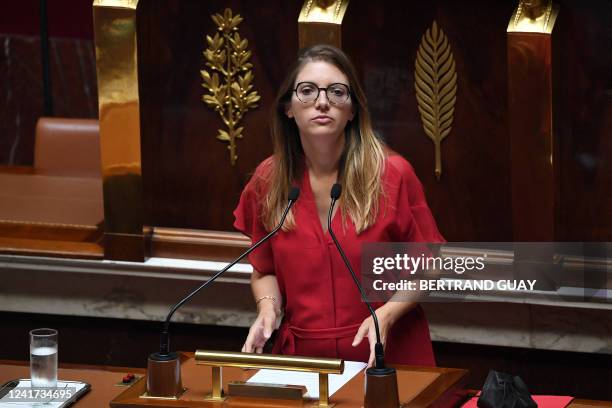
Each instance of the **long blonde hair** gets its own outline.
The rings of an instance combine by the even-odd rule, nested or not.
[[[374,224],[379,208],[378,204],[382,189],[382,177],[385,155],[383,142],[374,133],[364,91],[359,83],[355,68],[347,56],[338,48],[328,45],[316,45],[301,50],[292,68],[282,84],[277,95],[271,122],[271,133],[273,141],[274,153],[270,162],[269,170],[264,177],[267,192],[264,197],[262,219],[264,226],[269,230],[276,226],[286,205],[289,189],[302,177],[305,164],[304,154],[295,120],[286,116],[286,109],[291,100],[297,76],[305,64],[314,61],[324,61],[335,66],[346,75],[349,81],[350,93],[354,111],[353,120],[348,122],[345,128],[345,146],[340,162],[338,178],[343,188],[340,206],[343,215],[350,216],[358,234]],[[290,212],[283,228],[290,231],[295,225],[293,214]]]

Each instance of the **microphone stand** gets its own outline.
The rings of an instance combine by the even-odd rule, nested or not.
[[[366,370],[366,390],[364,398],[364,408],[399,408],[399,399],[396,370],[393,368],[385,366],[384,357],[384,347],[381,341],[378,318],[374,310],[368,300],[364,290],[359,281],[332,229],[332,220],[333,210],[337,201],[341,194],[341,185],[337,183],[333,185],[331,192],[331,203],[328,215],[328,231],[350,274],[360,293],[362,299],[368,308],[373,320],[376,334],[375,353],[375,362],[374,366]]]
[[[147,383],[147,396],[151,397],[172,398],[177,399],[183,391],[180,373],[180,366],[179,355],[175,352],[169,352],[169,327],[172,316],[180,307],[192,298],[201,290],[208,286],[220,276],[253,251],[279,231],[282,227],[289,211],[299,197],[299,188],[293,187],[289,194],[288,204],[283,213],[279,224],[269,233],[252,246],[232,262],[214,275],[201,285],[192,291],[185,297],[172,307],[164,322],[162,332],[160,338],[160,351],[150,354],[148,360]]]

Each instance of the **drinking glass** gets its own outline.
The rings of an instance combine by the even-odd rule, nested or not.
[[[46,328],[41,328],[30,331],[30,367],[31,385],[34,387],[56,387],[57,383],[58,359],[58,334],[57,330]]]

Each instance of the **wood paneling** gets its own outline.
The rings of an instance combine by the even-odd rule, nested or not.
[[[609,50],[612,39],[612,3],[605,1],[582,2],[577,0],[566,0],[561,3],[560,23],[553,51],[553,78],[556,82],[555,102],[555,135],[559,148],[559,212],[557,240],[576,241],[612,241],[612,54]]]
[[[508,124],[508,132],[511,145],[512,215],[513,241],[554,241],[556,212],[555,205],[555,196],[556,185],[555,168],[558,156],[555,152],[556,145],[552,127],[553,110],[552,91],[552,36],[544,34],[510,32],[508,36],[507,50],[508,54],[508,85],[509,89]]]
[[[37,119],[43,114],[41,51],[39,36],[40,26],[40,0],[24,0],[16,2],[4,2],[0,19],[0,88],[0,159],[0,164],[29,165],[33,163],[34,131]],[[48,15],[50,66],[54,115],[62,117],[85,118],[97,118],[97,92],[95,76],[95,59],[92,39],[92,1],[56,0],[47,2]]]
[[[438,6],[423,4],[381,6],[375,3],[356,2],[351,4],[343,23],[344,47],[353,58],[361,73],[377,128],[390,145],[410,160],[425,185],[430,204],[444,234],[450,240],[511,240],[508,139],[506,132],[505,29],[513,5],[469,8],[442,1]],[[258,163],[271,152],[266,119],[274,93],[296,51],[298,4],[278,10],[278,5],[260,4],[257,11],[241,2],[233,2],[228,5],[245,18],[241,26],[241,34],[249,39],[253,52],[255,87],[263,95],[261,106],[245,117],[246,137],[239,142],[237,167],[230,167],[224,145],[213,138],[221,121],[200,102],[202,92],[199,70],[203,65],[204,34],[213,33],[214,27],[208,16],[222,8],[220,4],[166,2],[150,1],[141,3],[138,34],[149,39],[140,48],[140,79],[143,125],[143,167],[148,224],[160,226],[231,230],[232,214],[245,179]],[[421,36],[431,23],[435,17],[450,39],[458,66],[459,90],[454,130],[443,145],[444,175],[441,182],[436,182],[433,173],[433,146],[422,130],[414,96],[414,56]]]
[[[442,233],[450,241],[512,241],[511,219],[510,172],[509,145],[506,120],[507,98],[505,43],[505,29],[513,6],[512,2],[474,2],[468,6],[464,3],[451,1],[391,3],[355,2],[350,4],[343,28],[343,45],[361,71],[376,127],[392,148],[406,157],[413,165],[424,186],[430,206]],[[423,131],[416,103],[414,85],[414,62],[421,37],[435,20],[448,37],[456,63],[458,89],[452,131],[442,143],[442,176],[440,182],[436,181],[434,173],[434,145]]]
[[[37,37],[29,37],[10,35],[0,35],[0,45],[3,49],[0,53],[0,106],[0,164],[17,165],[32,165],[33,158],[36,122],[43,113],[40,41]],[[52,91],[55,116],[74,118],[98,118],[94,47],[90,40],[58,38],[51,38],[50,43],[50,59]]]
[[[508,89],[505,29],[515,4],[483,2],[466,5],[449,1],[413,4],[357,2],[350,4],[343,26],[344,49],[352,56],[362,76],[376,128],[392,148],[410,160],[423,183],[433,212],[445,237],[452,241],[509,241],[513,240],[510,142],[508,128]],[[235,206],[242,186],[257,163],[270,153],[267,119],[273,95],[296,51],[296,21],[300,5],[286,6],[282,10],[261,3],[257,12],[242,1],[228,4],[245,18],[240,31],[250,42],[253,51],[255,86],[263,97],[260,107],[245,117],[247,136],[239,142],[237,167],[229,166],[225,145],[213,139],[220,119],[202,105],[199,70],[203,65],[204,34],[211,33],[214,27],[208,16],[222,9],[222,4],[201,5],[172,2],[162,5],[157,1],[142,2],[139,34],[152,36],[145,49],[141,47],[141,87],[143,106],[143,149],[147,222],[151,225],[232,231],[232,210]],[[612,10],[601,3],[585,5],[566,1],[562,6],[561,17],[580,20],[557,37],[562,44],[571,44],[585,35],[592,51],[585,56],[591,65],[583,67],[577,51],[566,52],[553,69],[562,72],[556,80],[564,85],[554,102],[557,115],[565,118],[566,124],[556,130],[560,151],[558,160],[562,174],[553,182],[560,191],[560,217],[555,219],[559,239],[610,239],[612,222],[604,212],[610,205],[610,172],[606,170],[611,144],[603,137],[611,124],[608,96],[604,91],[612,64],[597,38],[608,38],[612,35],[603,17]],[[443,176],[438,183],[433,174],[434,146],[423,132],[416,106],[414,90],[414,58],[421,36],[435,19],[448,36],[457,64],[458,90],[453,131],[442,144]],[[598,87],[590,100],[588,90],[571,90],[586,85],[569,77],[585,70],[593,67],[588,73]],[[579,139],[572,128],[594,125],[594,133]],[[529,164],[533,158],[527,150],[518,166]],[[595,168],[590,170],[574,166],[579,159]],[[575,93],[582,95],[586,106],[573,103]],[[523,221],[533,228],[538,228],[537,218]],[[590,152],[576,156],[575,144]],[[573,193],[578,186],[585,194],[579,196]],[[575,113],[564,116],[563,108]],[[598,199],[580,199],[591,194]],[[539,239],[535,232],[530,239]]]
[[[255,4],[247,1],[229,1],[194,2],[149,0],[140,2],[138,14],[141,117],[144,189],[147,225],[232,231],[233,213],[243,186],[256,165],[272,152],[268,129],[269,110],[277,88],[297,50],[297,18],[301,6],[300,2],[268,2]],[[241,37],[248,39],[252,57],[255,90],[262,96],[260,106],[246,114],[243,120],[244,138],[237,142],[238,161],[235,166],[231,166],[226,144],[216,140],[217,129],[223,127],[220,117],[205,106],[201,99],[203,92],[200,70],[204,68],[205,61],[202,53],[207,47],[205,36],[215,34],[216,26],[210,18],[211,14],[223,11],[226,6],[244,18],[239,30]]]
[[[236,233],[217,231],[189,230],[169,228],[153,228],[150,244],[150,256],[168,258],[198,259],[222,261],[232,261],[239,256],[243,252],[247,250],[251,243],[249,239],[240,233]],[[243,262],[247,262],[246,258]]]
[[[366,90],[376,128],[392,148],[409,159],[424,185],[428,200],[444,236],[451,241],[511,241],[513,237],[512,216],[510,141],[508,131],[506,28],[516,1],[463,3],[449,0],[404,3],[396,0],[382,4],[374,2],[351,2],[343,22],[343,46],[356,63]],[[297,18],[302,2],[251,2],[244,0],[199,2],[174,0],[140,0],[138,15],[143,166],[146,223],[151,226],[232,231],[233,214],[241,189],[256,165],[271,152],[268,124],[269,112],[274,94],[297,50]],[[608,1],[557,0],[561,7],[553,44],[553,110],[555,118],[553,130],[558,149],[559,174],[555,180],[557,205],[556,240],[612,240],[612,137],[612,55],[608,49],[612,39],[612,4]],[[244,116],[245,138],[238,141],[238,164],[230,166],[226,146],[214,138],[222,121],[200,101],[203,91],[199,72],[204,66],[205,35],[216,31],[210,15],[228,6],[244,17],[239,33],[250,42],[256,90],[262,95],[261,106]],[[434,146],[424,134],[416,106],[414,91],[414,58],[422,35],[434,19],[448,36],[457,65],[458,90],[453,131],[442,144],[443,174],[439,182],[434,179]],[[12,87],[11,97],[0,101],[0,163],[27,163],[31,162],[34,123],[41,110],[38,40],[19,51],[15,47],[20,39],[1,37],[0,41],[11,54],[0,53],[0,78]],[[58,64],[52,63],[55,104],[65,116],[91,116],[90,104],[95,107],[95,84],[87,88],[82,83],[91,84],[93,50],[70,45],[72,51],[64,51],[66,44],[57,46],[65,79],[59,77]],[[74,90],[56,90],[63,84],[89,96],[73,96]],[[88,57],[81,59],[67,56],[81,52]],[[75,77],[83,68],[85,74],[82,79]]]

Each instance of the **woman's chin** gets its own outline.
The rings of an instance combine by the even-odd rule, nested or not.
[[[323,144],[333,143],[334,141],[339,142],[343,139],[343,133],[338,131],[337,129],[332,130],[326,129],[317,129],[316,131],[310,132],[303,135],[308,141],[310,143],[325,143]]]
[[[343,134],[342,129],[340,129],[336,126],[330,125],[314,125],[316,126],[311,126],[307,129],[306,134],[314,136],[323,136],[328,137],[333,136],[337,136]]]

